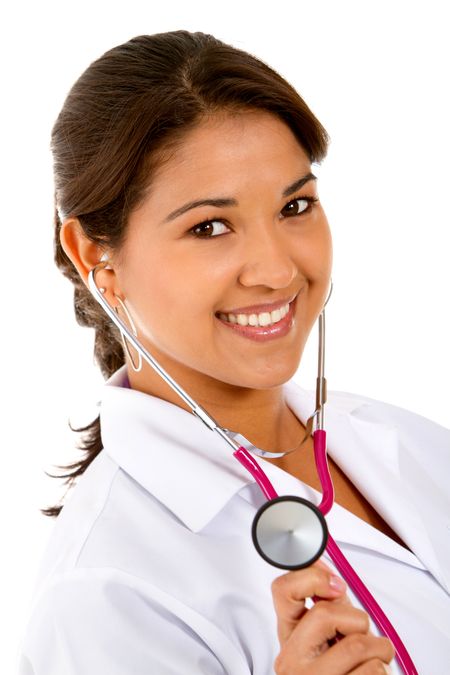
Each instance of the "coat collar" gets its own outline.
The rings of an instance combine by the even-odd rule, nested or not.
[[[411,548],[415,556],[335,503],[327,519],[330,530],[337,541],[366,547],[422,568],[426,567],[446,590],[450,593],[450,551],[447,545],[448,531],[444,515],[449,513],[448,497],[436,490],[431,477],[425,475],[402,441],[400,430],[396,424],[384,421],[382,406],[393,407],[365,397],[339,392],[329,392],[324,415],[329,454],[380,514]],[[192,531],[200,531],[236,493],[255,483],[254,478],[233,458],[231,450],[217,434],[212,432],[192,414],[180,407],[156,397],[128,388],[126,366],[122,366],[105,384],[100,411],[102,440],[105,451],[116,463],[177,516]],[[320,494],[273,464],[257,457],[279,494],[298,494],[319,503]],[[315,392],[306,390],[291,380],[284,385],[286,402],[304,425],[315,406]]]

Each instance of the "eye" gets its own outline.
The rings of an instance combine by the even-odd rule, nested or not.
[[[198,224],[188,231],[198,238],[212,238],[221,235],[223,232],[223,228],[230,229],[225,226],[223,222],[219,220],[209,220]]]
[[[302,196],[294,199],[287,203],[283,209],[283,211],[292,205],[297,205],[289,211],[289,216],[296,216],[304,214],[302,213],[307,213],[311,211],[314,203],[319,201],[317,197],[309,196]],[[295,207],[298,208],[298,202],[305,202],[308,204],[307,208],[302,208],[301,212],[295,212]]]

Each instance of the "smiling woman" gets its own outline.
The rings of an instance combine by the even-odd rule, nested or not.
[[[104,55],[83,74],[71,90],[52,132],[57,208],[55,236],[56,263],[75,284],[75,311],[79,322],[96,328],[95,355],[104,374],[109,377],[125,361],[120,336],[98,307],[85,286],[87,273],[106,250],[113,268],[99,276],[107,298],[122,313],[128,310],[145,347],[201,400],[219,408],[223,423],[242,427],[261,444],[283,445],[286,436],[298,435],[299,420],[295,422],[283,402],[280,385],[295,373],[306,341],[328,293],[332,259],[330,229],[317,195],[316,177],[311,171],[311,163],[323,161],[328,143],[327,133],[295,90],[264,63],[209,36],[178,31],[166,34],[138,37]],[[141,372],[129,371],[132,387],[180,405],[180,401],[146,364]],[[72,466],[69,482],[81,474],[102,448],[98,418],[84,432],[85,458]],[[255,324],[267,321],[266,305],[277,307],[293,300],[302,289],[302,302],[291,306],[286,320],[264,332]],[[231,332],[222,315],[235,315],[229,308],[244,307]],[[102,103],[91,104],[90,93],[94,78]],[[254,418],[255,405],[264,415],[264,424]],[[241,397],[248,402],[236,419]],[[44,511],[56,516],[60,506]],[[287,349],[280,353],[280,338]],[[163,78],[162,68],[172,71]]]
[[[46,515],[58,517],[41,570],[35,604],[23,642],[21,675],[157,673],[301,674],[378,672],[395,656],[391,641],[380,635],[356,598],[349,598],[329,559],[282,576],[255,553],[249,527],[262,499],[252,479],[151,366],[139,355],[90,292],[93,268],[103,297],[157,362],[226,429],[236,429],[256,447],[281,453],[295,447],[288,459],[261,460],[281,491],[317,502],[313,439],[301,443],[315,400],[293,381],[308,338],[328,298],[332,266],[332,237],[312,167],[325,159],[329,139],[326,131],[294,88],[264,62],[207,34],[180,30],[135,38],[108,51],[87,68],[70,90],[52,131],[55,186],[55,262],[73,283],[76,321],[95,330],[95,358],[106,380],[99,416],[80,431],[82,456],[61,475],[73,489],[65,503],[42,510]],[[377,594],[424,673],[446,672],[450,619],[444,558],[428,528],[414,480],[417,474],[434,498],[444,500],[448,462],[441,450],[449,435],[437,425],[392,406],[338,392],[329,398],[331,470],[338,487],[331,519],[338,539],[349,547],[347,555]],[[433,475],[423,465],[423,447],[442,458]],[[427,596],[435,621],[424,623],[421,602]],[[310,610],[304,601],[313,596],[318,601]],[[433,662],[426,650],[433,644]]]

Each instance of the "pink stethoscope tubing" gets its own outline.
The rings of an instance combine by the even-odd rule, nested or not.
[[[381,632],[392,641],[396,652],[396,658],[405,675],[419,675],[407,650],[395,629],[375,599],[350,564],[331,536],[328,534],[326,550],[339,571],[372,617]],[[322,429],[316,429],[313,434],[315,460],[323,494],[321,503],[317,506],[324,516],[331,510],[334,500],[334,488],[328,466],[326,444],[326,431]],[[242,445],[233,455],[252,475],[268,500],[275,499],[278,495],[269,479],[257,461]]]

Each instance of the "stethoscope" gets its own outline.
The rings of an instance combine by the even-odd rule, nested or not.
[[[329,294],[319,317],[319,343],[318,376],[316,382],[316,408],[307,421],[305,436],[300,445],[312,434],[313,439],[315,460],[323,494],[321,502],[318,507],[304,498],[292,495],[278,495],[266,474],[244,444],[256,455],[278,457],[288,453],[271,453],[257,448],[241,435],[223,428],[193,399],[173,379],[147,351],[106,300],[95,281],[95,273],[109,264],[104,255],[101,260],[88,274],[88,284],[91,292],[121,333],[122,339],[126,338],[146,361],[181,398],[209,429],[218,433],[233,449],[233,455],[251,474],[268,500],[257,511],[252,524],[252,540],[257,551],[265,561],[276,567],[288,570],[300,569],[310,565],[321,556],[325,549],[335,565],[373,619],[381,632],[391,640],[396,651],[396,658],[405,675],[417,675],[417,671],[401,639],[375,599],[351,566],[329,533],[324,516],[331,510],[334,500],[334,489],[327,460],[326,432],[323,427],[323,409],[327,398],[326,381],[324,375],[325,345],[325,307],[331,295],[333,286],[332,281]],[[314,420],[316,429],[312,433]]]

